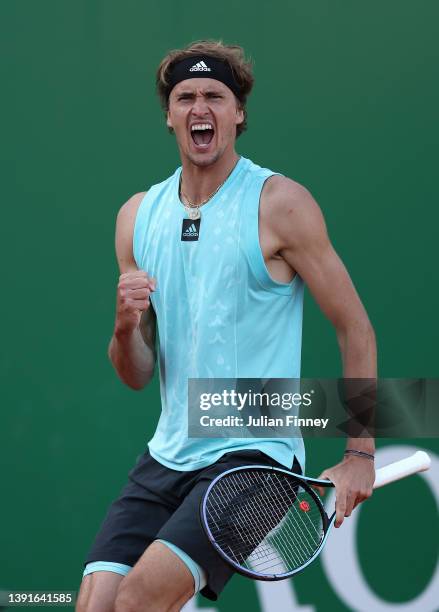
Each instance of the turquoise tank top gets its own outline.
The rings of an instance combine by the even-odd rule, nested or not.
[[[182,221],[187,216],[178,194],[181,166],[167,179],[149,189],[138,208],[133,235],[133,254],[138,267],[157,279],[156,291],[150,296],[157,318],[159,345],[159,366],[162,409],[156,432],[148,444],[151,456],[170,469],[186,471],[199,469],[213,463],[225,453],[242,449],[253,449],[262,451],[286,467],[291,468],[295,454],[304,471],[304,447],[302,438],[188,438],[187,400],[188,392],[188,378],[300,378],[303,297],[304,282],[297,274],[290,283],[277,282],[270,276],[260,247],[258,229],[259,200],[264,181],[275,173],[241,156],[226,181],[215,195],[201,209],[201,222],[198,240],[182,241]]]

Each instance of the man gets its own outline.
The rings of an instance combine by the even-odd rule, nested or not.
[[[235,141],[246,128],[246,100],[254,81],[241,47],[223,45],[221,41],[198,41],[184,49],[170,52],[159,65],[157,85],[169,129],[175,133],[182,164],[170,178],[130,198],[119,211],[116,226],[116,251],[121,273],[117,290],[117,315],[108,354],[120,378],[133,389],[141,390],[152,379],[155,362],[155,333],[158,326],[162,412],[157,429],[143,456],[129,474],[129,481],[118,499],[113,503],[89,553],[77,606],[78,612],[177,611],[198,591],[214,601],[233,572],[217,555],[205,538],[197,516],[200,499],[212,479],[224,470],[256,461],[300,471],[305,463],[302,439],[189,439],[187,435],[187,402],[188,378],[299,378],[304,282],[335,328],[343,361],[345,378],[376,378],[376,349],[373,329],[346,270],[329,241],[321,211],[308,190],[291,179],[257,165],[235,152]],[[358,452],[345,454],[340,463],[322,473],[321,478],[331,478],[337,489],[336,527],[371,493],[374,479],[373,439],[348,439],[347,448]],[[276,124],[280,114],[273,108],[267,119]]]

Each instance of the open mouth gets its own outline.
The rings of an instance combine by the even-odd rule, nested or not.
[[[207,147],[211,142],[213,138],[214,134],[214,130],[209,128],[208,129],[196,130],[191,130],[191,136],[194,143],[199,147]]]

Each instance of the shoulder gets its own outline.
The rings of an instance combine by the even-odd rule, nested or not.
[[[262,188],[260,198],[261,204],[282,209],[292,202],[303,202],[308,198],[312,197],[309,191],[302,185],[298,182],[282,174],[276,172],[272,169],[259,165],[249,159],[246,159],[247,167],[247,175],[250,181],[255,180],[259,185],[262,181]]]
[[[283,243],[287,240],[297,239],[301,236],[307,239],[313,234],[317,235],[324,230],[325,225],[321,209],[311,193],[305,186],[290,178],[280,175],[273,175],[266,180],[261,197],[260,213],[262,222],[266,224],[276,233]]]
[[[177,168],[173,174],[161,182],[151,185],[147,191],[139,192],[131,196],[120,208],[117,217],[118,224],[120,222],[129,224],[134,222],[139,208],[146,195],[148,195],[148,202],[151,203],[155,201],[155,199],[160,197],[171,185],[180,168]]]
[[[121,207],[118,212],[117,217],[117,223],[122,225],[134,223],[135,218],[139,207],[141,203],[147,192],[143,191],[135,194],[128,199]]]
[[[311,193],[306,187],[290,178],[280,175],[273,175],[267,179],[261,197],[261,207],[265,213],[281,221],[287,221],[293,218],[303,217],[307,218],[320,217],[321,211],[319,206]]]
[[[304,207],[315,201],[309,190],[304,186],[298,182],[288,177],[281,175],[271,175],[265,182],[262,194],[265,201],[273,212],[287,213],[299,208]]]
[[[116,254],[121,273],[136,269],[136,264],[134,257],[132,244],[135,220],[138,209],[143,199],[147,192],[142,192],[132,195],[121,207],[118,213],[116,223],[116,231],[115,242]]]

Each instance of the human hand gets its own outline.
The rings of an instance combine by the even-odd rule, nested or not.
[[[319,479],[328,479],[335,485],[336,493],[336,504],[335,508],[336,514],[335,527],[340,527],[345,517],[349,517],[356,506],[371,496],[375,479],[375,472],[373,460],[353,455],[349,455],[344,457],[342,461],[334,466],[323,471]],[[324,493],[324,487],[317,487],[322,496]]]
[[[148,309],[150,305],[150,294],[156,289],[156,281],[141,269],[136,271],[120,274],[117,290],[115,333],[120,334],[130,333],[139,325],[142,313]]]

